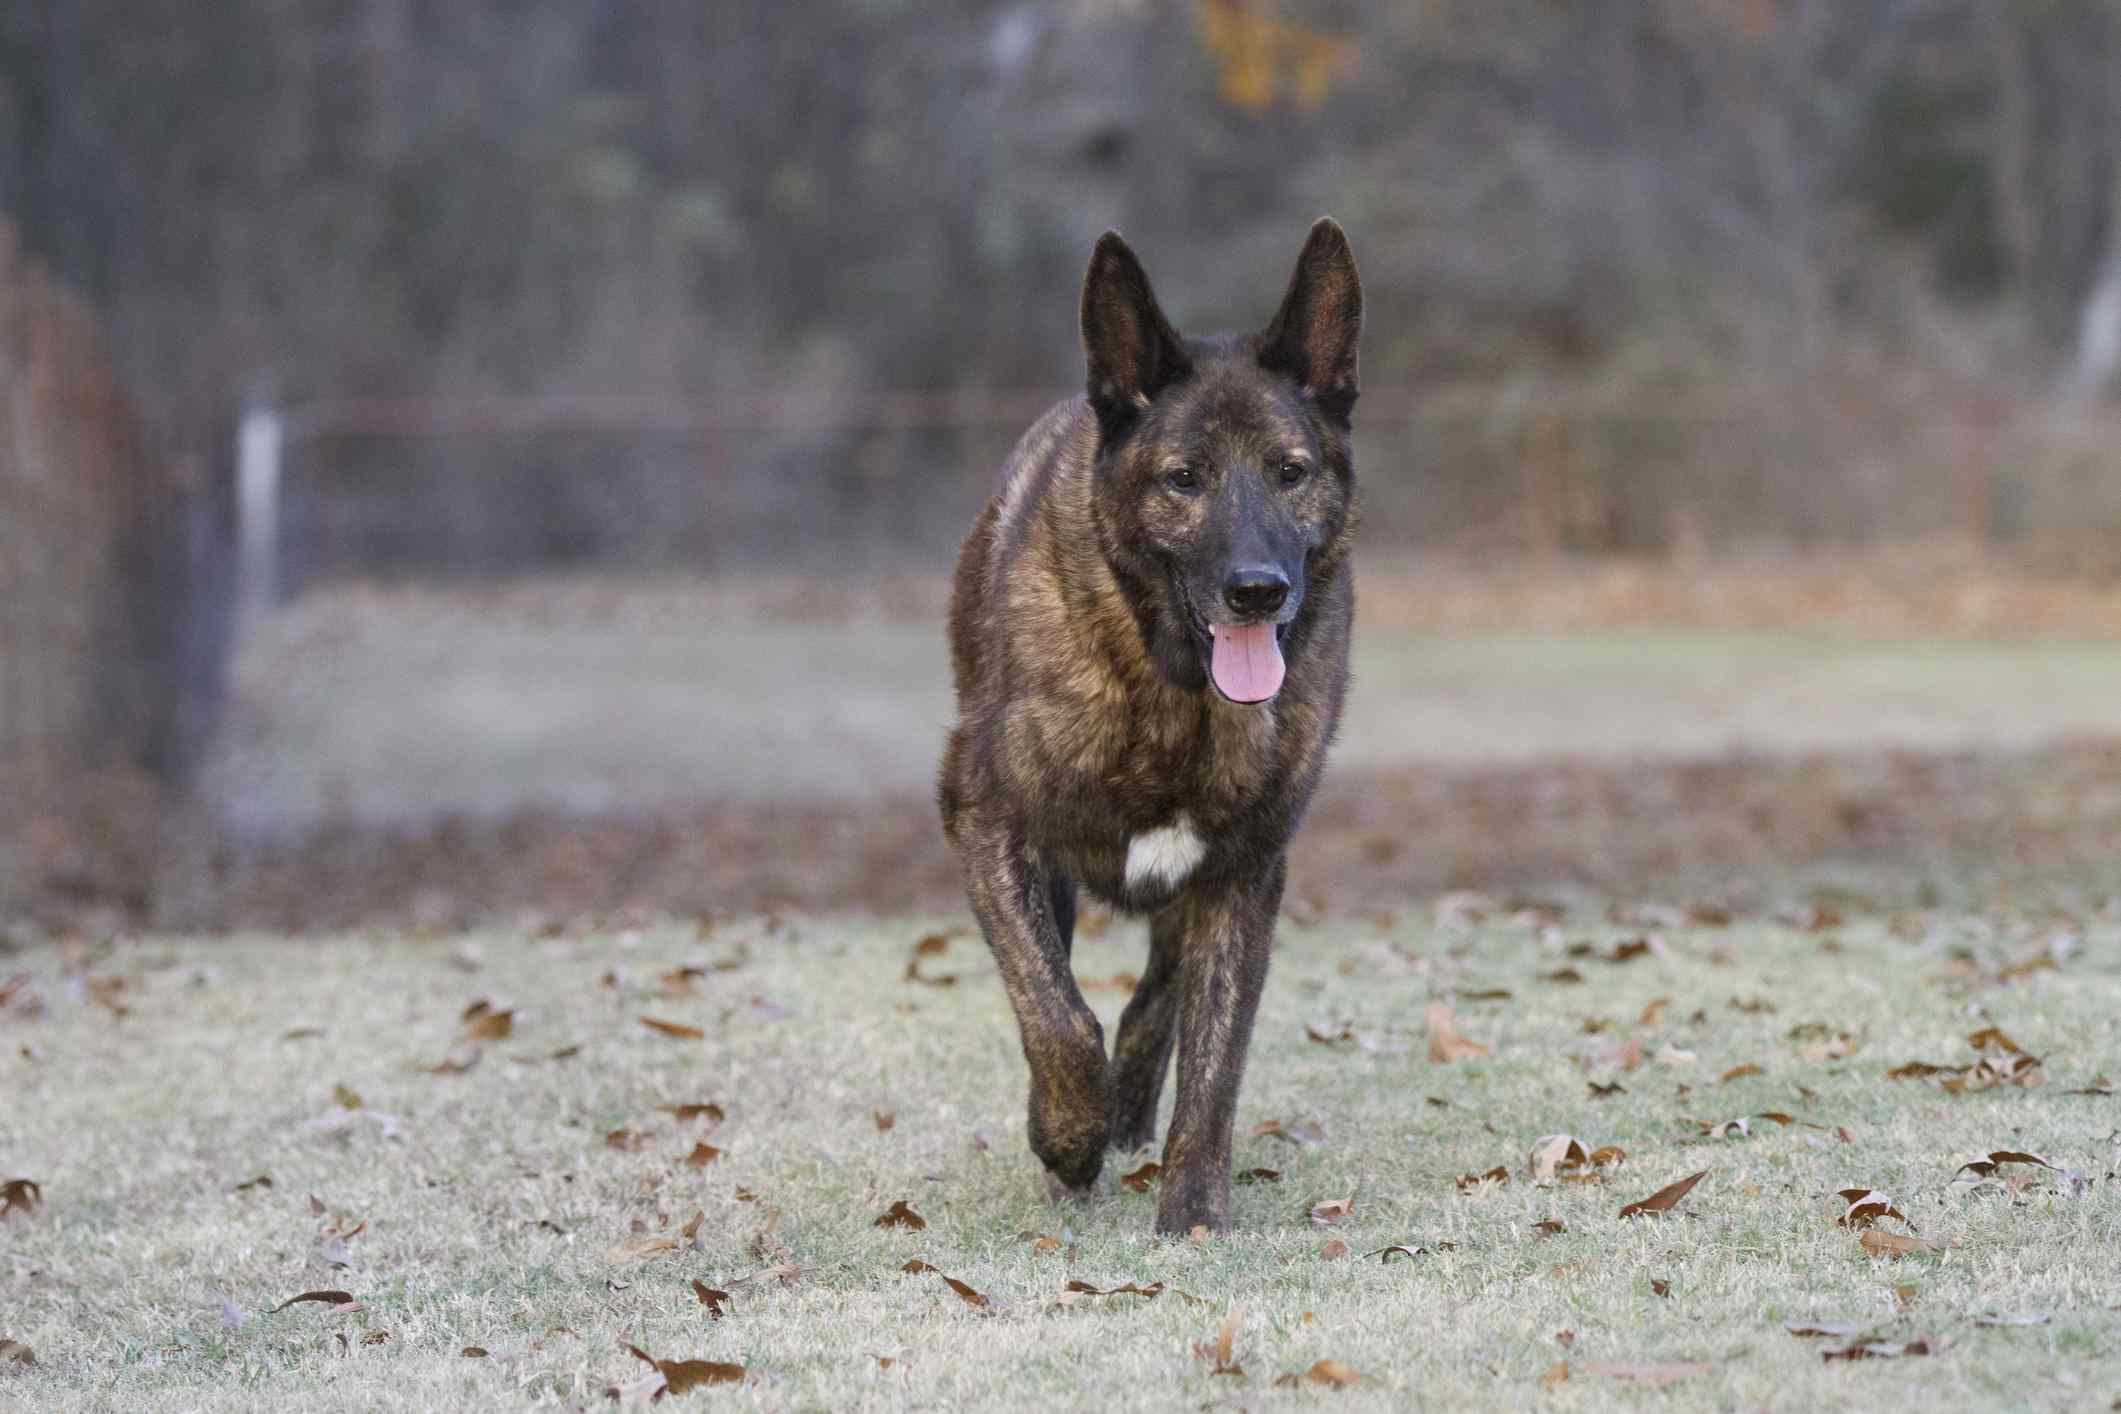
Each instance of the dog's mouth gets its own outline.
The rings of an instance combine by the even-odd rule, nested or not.
[[[1272,699],[1282,687],[1287,672],[1282,646],[1289,624],[1266,621],[1247,624],[1225,624],[1209,621],[1185,602],[1189,624],[1207,666],[1207,676],[1217,692],[1227,700],[1238,705],[1256,705]]]

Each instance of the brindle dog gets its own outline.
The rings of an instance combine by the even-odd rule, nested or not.
[[[1355,263],[1341,227],[1325,218],[1312,228],[1279,311],[1260,334],[1183,339],[1162,314],[1138,259],[1115,232],[1097,242],[1081,300],[1089,389],[1045,413],[1011,454],[997,495],[965,541],[955,580],[950,629],[960,719],[942,761],[939,796],[946,832],[962,859],[971,899],[1019,1023],[1030,1074],[1029,1142],[1061,1188],[1081,1193],[1098,1177],[1106,1148],[1135,1149],[1153,1142],[1160,1093],[1176,1040],[1178,1091],[1164,1154],[1157,1232],[1227,1231],[1234,1110],[1284,884],[1286,850],[1319,777],[1346,691],[1353,592],[1348,558],[1357,505],[1350,446],[1362,301]],[[1078,886],[1121,910],[1150,916],[1150,954],[1107,1061],[1101,1025],[1081,996],[1069,962]]]

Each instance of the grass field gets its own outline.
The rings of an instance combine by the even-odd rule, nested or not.
[[[1697,927],[1667,916],[1468,916],[1466,899],[1437,915],[1283,928],[1241,1107],[1237,1164],[1280,1176],[1237,1188],[1232,1238],[1159,1244],[1148,1237],[1155,1197],[1115,1182],[1143,1160],[1114,1160],[1102,1199],[1052,1208],[1022,1136],[1023,1067],[991,964],[962,933],[905,979],[915,939],[950,920],[767,919],[561,936],[143,939],[98,947],[36,945],[8,954],[0,1176],[34,1180],[0,1216],[0,1335],[30,1347],[35,1364],[0,1360],[0,1406],[27,1409],[608,1408],[607,1389],[645,1399],[654,1371],[622,1349],[743,1366],[741,1379],[672,1397],[682,1405],[771,1408],[2108,1408],[2121,1394],[2121,1193],[2113,1179],[2121,1106],[2094,1078],[2121,1073],[2121,924],[2106,916],[1872,915]],[[1885,1078],[1903,1063],[1974,1064],[1969,1035],[1993,1026],[2038,1058],[2039,1086]],[[1881,1189],[1933,1250],[1876,1257],[1837,1218],[1839,1188]],[[1076,961],[1109,1028],[1141,949],[1135,926],[1081,942]],[[1626,1152],[1594,1182],[1535,1182],[1534,1144],[1557,1133]],[[1424,1009],[1439,999],[1487,1053],[1432,1063]],[[1621,1219],[1621,1206],[1705,1170],[1671,1214]],[[1958,1169],[1993,1149],[2035,1153],[2057,1167],[2006,1164],[1984,1183]],[[1887,1354],[1918,1338],[1930,1353],[1841,1361],[1824,1355],[1868,1342]],[[509,1016],[468,1041],[462,1014],[478,999]],[[1065,1297],[1070,1281],[1162,1293]],[[275,1306],[309,1291],[343,1291],[356,1303]],[[903,1200],[926,1228],[875,1225]],[[1239,1375],[1214,1373],[1224,1325]],[[685,1118],[659,1107],[709,1104],[725,1118]],[[718,1320],[692,1284],[730,1293]],[[1353,1211],[1328,1225],[1311,1211],[1340,1199]]]

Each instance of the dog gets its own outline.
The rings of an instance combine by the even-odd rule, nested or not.
[[[937,787],[942,819],[1019,1027],[1030,1076],[1028,1141],[1060,1194],[1088,1194],[1107,1152],[1151,1145],[1166,1072],[1176,1049],[1177,1095],[1162,1160],[1157,1233],[1227,1232],[1235,1106],[1285,880],[1286,850],[1318,781],[1346,694],[1354,593],[1349,558],[1358,505],[1349,437],[1357,391],[1362,289],[1347,236],[1329,217],[1312,226],[1277,314],[1259,334],[1181,338],[1160,309],[1140,261],[1115,231],[1097,242],[1079,307],[1088,389],[1040,417],[1006,461],[999,489],[962,545],[948,622],[959,720],[948,738]],[[1107,1057],[1101,1024],[1082,998],[1070,962],[1077,889],[1150,921],[1149,956]]]

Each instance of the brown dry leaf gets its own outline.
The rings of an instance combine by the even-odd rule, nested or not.
[[[1461,990],[1456,993],[1456,999],[1463,1003],[1473,1003],[1506,1001],[1513,1000],[1513,994],[1509,989],[1495,988],[1471,990]]]
[[[1992,1050],[2007,1054],[2024,1054],[2022,1048],[1998,1028],[1990,1026],[1970,1034],[1967,1039],[1968,1045],[1977,1051]]]
[[[1645,1214],[1661,1214],[1669,1212],[1709,1173],[1704,1170],[1670,1184],[1644,1199],[1629,1203],[1620,1210],[1619,1216],[1623,1218]]]
[[[696,1210],[694,1215],[680,1228],[680,1235],[687,1244],[695,1242],[704,1224],[705,1218],[704,1210]]]
[[[725,1308],[733,1299],[727,1291],[708,1287],[700,1280],[694,1279],[691,1284],[699,1303],[708,1307],[710,1318],[718,1321],[722,1316]]]
[[[1616,1145],[1605,1145],[1593,1150],[1588,1157],[1588,1163],[1592,1168],[1597,1169],[1618,1165],[1625,1160],[1626,1154],[1624,1149]]]
[[[2014,1151],[1995,1151],[1988,1154],[1986,1160],[1973,1161],[1962,1165],[1956,1173],[1972,1172],[1981,1178],[1994,1175],[2000,1166],[2014,1163],[2035,1165],[2052,1170],[2058,1167],[2035,1155]]]
[[[1031,1242],[1031,1248],[1034,1254],[1042,1255],[1063,1250],[1064,1244],[1060,1238],[1049,1235],[1035,1235]]]
[[[1650,1278],[1649,1285],[1653,1294],[1661,1298],[1669,1298],[1671,1289],[1669,1281],[1664,1279]]]
[[[1338,1260],[1347,1257],[1351,1249],[1344,1240],[1336,1236],[1328,1240],[1321,1248],[1318,1255],[1325,1260]]]
[[[1801,1046],[1798,1053],[1801,1059],[1812,1062],[1841,1059],[1853,1054],[1862,1048],[1862,1041],[1848,1032],[1837,1032],[1821,1041]]]
[[[1327,1226],[1339,1223],[1353,1214],[1356,1200],[1352,1197],[1322,1201],[1311,1206],[1308,1211],[1310,1219],[1314,1225]]]
[[[697,995],[696,980],[706,975],[706,969],[695,966],[681,966],[673,970],[660,975],[657,980],[660,991],[667,997],[683,998]]]
[[[1761,1067],[1755,1063],[1747,1062],[1731,1068],[1722,1073],[1719,1078],[1719,1083],[1727,1083],[1733,1080],[1748,1076],[1763,1074]]]
[[[8,1367],[8,1373],[20,1373],[20,1367],[35,1366],[36,1360],[32,1348],[26,1344],[9,1338],[0,1338],[0,1367]]]
[[[1625,963],[1653,952],[1653,943],[1648,937],[1619,942],[1603,959],[1610,963]]]
[[[1234,1177],[1237,1184],[1254,1184],[1278,1182],[1282,1179],[1282,1172],[1260,1166],[1239,1173]]]
[[[912,951],[915,956],[929,956],[940,955],[948,949],[950,941],[949,934],[937,932],[924,935],[914,944]]]
[[[1259,1122],[1251,1132],[1256,1137],[1273,1137],[1304,1147],[1321,1147],[1326,1141],[1324,1129],[1316,1120],[1300,1119],[1289,1121],[1270,1120]]]
[[[1811,1322],[1794,1322],[1785,1324],[1785,1329],[1791,1336],[1801,1339],[1823,1338],[1828,1339],[1845,1339],[1868,1330],[1866,1325],[1853,1323]]]
[[[1132,1294],[1151,1300],[1162,1294],[1166,1287],[1161,1281],[1145,1287],[1131,1283],[1111,1289],[1101,1289],[1077,1280],[1072,1280],[1067,1283],[1061,1304],[1073,1304],[1068,1298],[1105,1297]]]
[[[1509,1181],[1509,1174],[1504,1166],[1499,1165],[1483,1173],[1471,1173],[1459,1176],[1456,1182],[1456,1188],[1462,1193],[1474,1191],[1484,1183],[1493,1183],[1505,1186]]]
[[[1732,997],[1728,1003],[1730,1009],[1746,1014],[1774,1014],[1777,1009],[1773,1003],[1763,998],[1743,999]]]
[[[1305,1027],[1306,1036],[1314,1043],[1329,1044],[1352,1042],[1357,1039],[1351,1023],[1341,1022],[1307,1023]]]
[[[681,1393],[703,1385],[740,1382],[746,1374],[745,1367],[737,1364],[699,1360],[661,1360],[628,1343],[622,1343],[622,1348],[655,1368],[663,1376],[669,1393]]]
[[[1416,1257],[1427,1254],[1427,1249],[1414,1247],[1402,1244],[1397,1244],[1362,1254],[1365,1259],[1374,1256],[1379,1257],[1382,1264],[1388,1265],[1395,1255],[1411,1260]]]
[[[1585,1146],[1571,1135],[1562,1134],[1542,1137],[1534,1142],[1529,1159],[1533,1180],[1537,1182],[1551,1182],[1561,1173],[1588,1163],[1589,1153]]]
[[[991,1299],[963,1282],[938,1272],[941,1279],[948,1286],[969,1306],[982,1311],[990,1311],[994,1308]]]
[[[1893,1342],[1863,1342],[1840,1349],[1823,1351],[1822,1357],[1824,1361],[1874,1359],[1889,1359],[1930,1355],[1933,1351],[1927,1339],[1919,1337],[1907,1341]]]
[[[1538,1383],[1542,1388],[1555,1389],[1568,1382],[1570,1378],[1570,1367],[1567,1361],[1562,1361],[1550,1367],[1538,1377]]]
[[[911,1231],[924,1231],[928,1223],[911,1208],[906,1200],[898,1200],[874,1220],[873,1225],[880,1228],[901,1227]]]
[[[326,1304],[336,1308],[346,1308],[355,1304],[355,1298],[348,1292],[337,1290],[316,1290],[302,1293],[288,1299],[272,1309],[268,1314],[275,1314],[299,1303],[315,1303]]]
[[[460,1350],[460,1358],[488,1358],[490,1353],[486,1348],[473,1345],[467,1345]]]
[[[386,1329],[377,1329],[366,1332],[361,1338],[360,1343],[364,1346],[373,1346],[385,1344],[391,1339],[390,1332]]]
[[[1214,1363],[1211,1375],[1243,1378],[1243,1369],[1234,1361],[1234,1342],[1246,1309],[1241,1303],[1232,1306],[1218,1329],[1213,1349],[1199,1344],[1195,1346],[1195,1355],[1205,1357],[1212,1356]]]
[[[1580,971],[1572,967],[1564,966],[1547,973],[1539,974],[1538,980],[1555,984],[1581,984],[1585,979]]]
[[[1894,1208],[1888,1195],[1878,1190],[1855,1188],[1838,1190],[1838,1196],[1846,1202],[1846,1210],[1842,1217],[1836,1219],[1836,1224],[1858,1230],[1869,1228],[1880,1219],[1890,1218],[1912,1227],[1904,1215]]]
[[[640,1132],[622,1128],[608,1132],[605,1138],[606,1147],[622,1152],[638,1152],[652,1136],[652,1132]]]
[[[1336,1360],[1322,1359],[1304,1371],[1284,1373],[1274,1380],[1275,1387],[1286,1387],[1307,1383],[1337,1390],[1349,1388],[1359,1382],[1361,1377],[1351,1366]]]
[[[1595,1364],[1582,1367],[1584,1373],[1598,1375],[1660,1387],[1691,1376],[1712,1372],[1715,1367],[1711,1364],[1702,1362],[1677,1362],[1657,1365],[1615,1365]]]
[[[939,1273],[940,1269],[920,1259],[911,1259],[902,1266],[901,1271],[907,1274]]]
[[[895,1125],[896,1116],[894,1111],[874,1110],[871,1115],[876,1128],[879,1133],[890,1131]]]
[[[335,1084],[332,1092],[334,1104],[340,1108],[351,1111],[363,1108],[362,1098],[355,1092],[343,1084]]]
[[[704,1039],[705,1032],[699,1027],[643,1015],[640,1020],[643,1025],[659,1034],[676,1039],[697,1040]]]
[[[1644,1053],[1640,1040],[1632,1036],[1617,1041],[1598,1055],[1598,1062],[1607,1067],[1632,1072],[1642,1064]]]
[[[1887,1256],[1895,1258],[1923,1251],[1943,1251],[1941,1244],[1915,1237],[1881,1232],[1874,1230],[1865,1230],[1860,1235],[1859,1240],[1863,1248],[1874,1256]]]
[[[722,1107],[714,1102],[659,1105],[655,1108],[661,1111],[670,1114],[680,1123],[701,1120],[717,1124],[723,1122],[726,1116]]]
[[[1587,1083],[1590,1097],[1596,1099],[1608,1098],[1615,1095],[1628,1093],[1624,1087],[1617,1081],[1604,1085],[1594,1081]]]
[[[1663,1010],[1671,1004],[1671,998],[1660,996],[1647,1003],[1637,1021],[1637,1025],[1645,1027],[1653,1027],[1658,1026]]]
[[[717,1161],[725,1151],[704,1142],[697,1142],[683,1162],[689,1167],[702,1168]]]
[[[609,1262],[624,1262],[638,1260],[663,1252],[678,1250],[682,1245],[679,1239],[667,1236],[647,1236],[633,1239],[609,1249],[606,1255]]]
[[[1430,1001],[1426,1012],[1429,1035],[1428,1051],[1430,1062],[1447,1063],[1463,1058],[1488,1054],[1487,1047],[1460,1034],[1455,1028],[1452,1007],[1440,1001]]]
[[[1561,1234],[1567,1231],[1565,1225],[1558,1219],[1548,1218],[1532,1225],[1534,1231],[1539,1233],[1543,1237],[1549,1237]]]
[[[0,1219],[34,1215],[43,1205],[40,1183],[26,1178],[14,1178],[0,1185]]]
[[[482,1041],[507,1039],[512,1034],[514,1009],[494,1010],[489,1008],[473,1016],[468,1016],[463,1027],[463,1034],[466,1039]],[[476,1005],[486,1006],[483,1002]]]
[[[1132,1192],[1145,1193],[1158,1181],[1161,1170],[1160,1163],[1151,1161],[1145,1163],[1138,1168],[1120,1177],[1121,1184]]]
[[[240,1193],[262,1188],[269,1189],[274,1187],[274,1182],[269,1174],[261,1174],[251,1179],[238,1183],[232,1191]]]
[[[909,983],[938,988],[947,988],[956,986],[959,980],[956,974],[924,975],[921,970],[919,958],[916,956],[908,961],[902,980]]]

